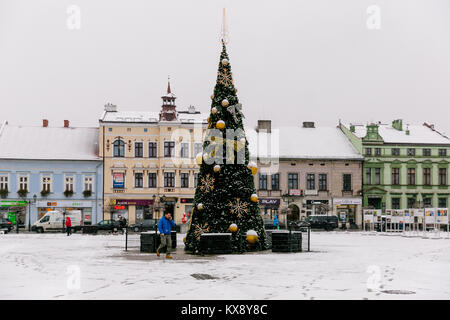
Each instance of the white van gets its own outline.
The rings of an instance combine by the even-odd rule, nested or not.
[[[39,220],[34,223],[32,227],[32,231],[36,231],[42,233],[48,231],[62,231],[64,227],[64,221],[66,217],[70,217],[72,226],[74,228],[81,226],[82,220],[82,215],[81,210],[76,210],[66,211],[65,216],[62,211],[56,210],[52,211],[49,211]]]

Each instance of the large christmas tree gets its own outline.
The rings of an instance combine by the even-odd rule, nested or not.
[[[225,42],[222,42],[222,51],[219,62],[217,79],[212,100],[210,115],[208,121],[208,127],[203,144],[203,152],[197,156],[196,160],[200,167],[192,214],[190,221],[185,243],[185,250],[194,253],[199,252],[200,236],[204,233],[220,233],[233,232],[233,252],[241,252],[247,249],[246,234],[257,234],[257,248],[266,249],[267,243],[263,220],[260,214],[253,177],[256,172],[256,165],[249,163],[248,143],[244,135],[242,107],[238,99],[232,78],[231,68],[226,50]]]

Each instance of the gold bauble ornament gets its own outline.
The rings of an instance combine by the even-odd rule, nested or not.
[[[257,194],[252,194],[250,200],[253,202],[258,202],[258,198]]]
[[[227,66],[229,62],[227,58],[226,60],[225,58],[221,60],[222,65],[226,66],[226,64]]]
[[[238,231],[238,227],[237,225],[233,223],[233,224],[230,225],[228,230],[233,233],[237,232]]]
[[[223,99],[225,100],[222,100],[221,104],[223,107],[227,107],[229,105],[229,101],[227,99]]]
[[[252,167],[252,169],[251,170],[253,175],[255,175],[257,173],[258,169],[257,167]]]
[[[203,210],[204,207],[202,203],[200,203],[197,205],[197,209],[199,210]]]
[[[258,234],[253,230],[249,230],[246,235],[246,240],[251,244],[255,244],[258,240]]]
[[[216,114],[218,111],[216,107],[214,107],[211,109],[211,113],[213,114]]]
[[[215,99],[214,98],[214,94],[210,96],[211,100]]]
[[[223,120],[219,120],[216,124],[216,128],[220,130],[224,129],[225,127],[226,126],[224,121]]]
[[[221,168],[221,166],[219,165],[215,165],[213,169],[215,173],[216,171],[216,173],[219,172],[220,172]]]
[[[210,121],[210,117],[208,117],[207,120],[208,123]]]
[[[183,240],[184,243],[186,243],[186,237],[184,237]]]
[[[196,164],[200,166],[202,163],[203,157],[202,153],[198,153],[195,159],[196,163]]]

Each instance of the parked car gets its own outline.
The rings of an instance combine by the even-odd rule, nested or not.
[[[156,223],[155,219],[147,219],[145,220],[144,220],[140,223],[134,224],[129,227],[132,230],[136,232],[147,231],[151,230],[155,230],[155,227]]]
[[[91,228],[93,228],[97,230],[112,231],[117,231],[122,229],[120,225],[119,221],[113,220],[101,220],[103,221],[99,221],[96,225],[95,223]]]
[[[13,229],[13,225],[11,221],[9,219],[5,218],[0,218],[0,230],[7,230],[7,232],[9,232]]]
[[[333,215],[329,216],[321,215],[312,215],[308,217],[307,217],[305,221],[310,224],[311,228],[316,229],[323,229],[328,231],[333,229],[338,228],[338,217]]]
[[[65,229],[64,222],[65,217],[71,217],[72,228],[76,231],[80,227],[82,218],[81,217],[81,210],[74,210],[68,211],[64,213],[58,210],[53,210],[55,211],[50,211],[46,212],[44,216],[33,224],[31,230],[36,232],[41,233],[49,231],[62,231],[64,227]]]

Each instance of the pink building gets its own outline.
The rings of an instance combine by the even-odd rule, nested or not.
[[[262,216],[270,220],[277,213],[281,222],[301,220],[310,215],[319,214],[337,215],[342,225],[352,228],[361,227],[362,219],[362,205],[361,201],[362,179],[362,165],[363,157],[352,145],[338,127],[316,127],[314,122],[304,122],[302,126],[293,127],[271,128],[271,120],[259,120],[257,129],[258,135],[258,172],[255,176],[255,185],[258,193]]]

